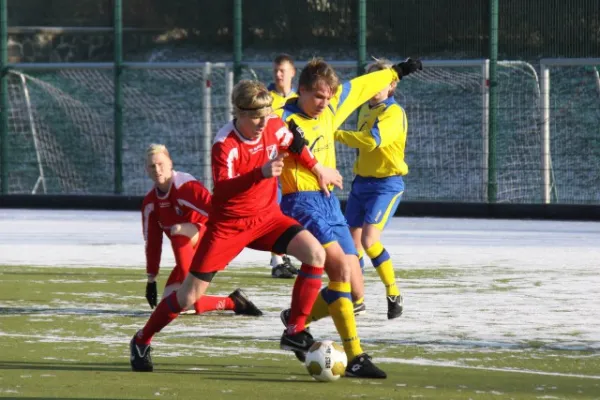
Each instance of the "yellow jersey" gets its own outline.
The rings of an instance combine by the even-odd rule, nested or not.
[[[271,83],[267,88],[273,98],[272,109],[275,110],[280,108],[284,106],[287,100],[294,98],[298,96],[296,89],[292,87],[289,93],[286,94],[278,92],[276,87],[274,83]]]
[[[334,133],[348,117],[352,112],[388,85],[394,80],[399,80],[396,72],[391,68],[366,74],[351,80],[340,85],[331,99],[329,106],[317,118],[312,118],[307,115],[298,107],[297,100],[288,100],[284,107],[274,111],[287,123],[293,119],[303,130],[310,149],[320,164],[327,167],[336,168],[336,159],[334,139]],[[283,195],[296,192],[309,191],[320,191],[317,179],[312,172],[297,162],[291,157],[286,157],[284,161],[285,165],[282,173],[279,177]]]
[[[404,159],[408,125],[405,112],[392,96],[374,106],[370,106],[368,102],[359,109],[358,131],[352,131],[336,130],[335,135],[335,140],[358,150],[358,155],[354,167],[354,173],[359,176],[381,178],[400,175],[402,176],[408,174],[408,166]]]

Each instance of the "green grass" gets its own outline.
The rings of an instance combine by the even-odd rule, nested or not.
[[[156,337],[154,343],[155,372],[150,374],[131,373],[128,358],[128,342],[135,330],[143,325],[149,316],[149,310],[143,298],[144,279],[142,270],[94,268],[52,268],[0,266],[0,398],[135,399],[343,399],[354,398],[377,399],[600,399],[600,357],[594,351],[571,351],[548,349],[542,344],[531,343],[507,348],[482,348],[470,346],[448,332],[454,344],[424,343],[401,343],[401,334],[365,341],[364,347],[390,376],[386,381],[374,381],[344,378],[336,383],[318,383],[308,376],[302,365],[291,355],[278,349],[278,339],[281,331],[277,312],[289,302],[290,281],[269,279],[267,268],[255,267],[223,272],[215,281],[212,293],[228,293],[241,285],[267,314],[261,318],[238,317],[229,312],[219,312],[196,316],[182,316]],[[458,275],[461,271],[440,271],[427,274],[416,271],[414,275],[443,279]]]

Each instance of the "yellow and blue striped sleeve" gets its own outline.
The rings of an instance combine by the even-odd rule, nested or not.
[[[396,72],[392,69],[385,69],[383,70],[369,73],[351,80],[340,85],[332,99],[331,104],[335,114],[333,124],[333,129],[336,130],[350,115],[354,110],[367,101],[393,81],[398,79]]]
[[[375,120],[371,127],[367,126],[362,130],[357,131],[337,130],[335,133],[335,140],[353,148],[362,149],[367,151],[371,151],[377,148],[384,147],[394,142],[400,137],[406,137],[407,131],[407,119],[404,111],[398,104],[393,104],[385,109]]]

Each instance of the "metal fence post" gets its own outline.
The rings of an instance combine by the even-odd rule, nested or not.
[[[0,170],[1,194],[8,194],[8,165],[8,108],[9,104],[8,99],[8,55],[7,48],[8,44],[7,31],[8,20],[7,9],[7,0],[0,0],[0,91]]]
[[[122,0],[115,0],[114,3],[114,92],[114,190],[115,194],[123,194],[123,167],[122,163],[123,141],[123,115],[122,72],[123,65],[122,36],[123,21],[122,20]]]
[[[241,79],[242,71],[242,56],[243,52],[242,41],[242,31],[243,27],[242,22],[242,0],[233,0],[233,42],[234,60],[233,64],[234,72],[234,82],[237,83]]]
[[[496,163],[497,157],[496,151],[497,133],[498,93],[497,67],[498,61],[498,24],[499,0],[490,0],[489,55],[489,109],[488,150],[488,203],[495,203],[497,199],[498,182],[497,179],[497,167]]]
[[[367,31],[366,27],[367,23],[366,19],[367,17],[366,4],[366,0],[358,0],[358,42],[358,54],[357,75],[360,75],[364,73],[365,66],[366,62],[366,41]]]

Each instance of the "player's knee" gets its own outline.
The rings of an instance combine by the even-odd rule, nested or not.
[[[162,297],[163,299],[167,297],[173,292],[179,289],[181,285],[181,283],[174,283],[167,285],[164,289]]]
[[[330,280],[345,282],[349,281],[352,273],[351,269],[351,265],[348,261],[347,256],[341,247],[337,242],[327,247],[326,252],[325,268]]]
[[[181,286],[177,291],[177,299],[181,308],[184,309],[190,308],[206,291],[216,272],[208,272],[204,273],[192,271],[185,279]]]
[[[197,299],[194,292],[190,290],[181,289],[176,292],[177,300],[179,304],[180,307],[185,310],[189,308],[195,303]]]
[[[311,246],[309,254],[310,261],[309,264],[311,265],[318,266],[322,266],[325,264],[326,256],[325,250],[317,241],[317,245],[315,245]]]
[[[198,234],[200,233],[196,232],[197,233],[190,238],[190,244],[193,246],[191,247],[196,247],[197,243],[198,245],[200,235]]]
[[[361,242],[362,246],[364,249],[368,249],[376,243],[377,243],[378,239],[375,235],[365,234],[364,233],[361,237]]]
[[[195,236],[197,241],[198,232],[199,232],[198,228],[195,224],[191,223],[183,223],[181,224],[176,224],[172,226],[170,231],[171,235],[179,235],[187,237],[193,240]]]

